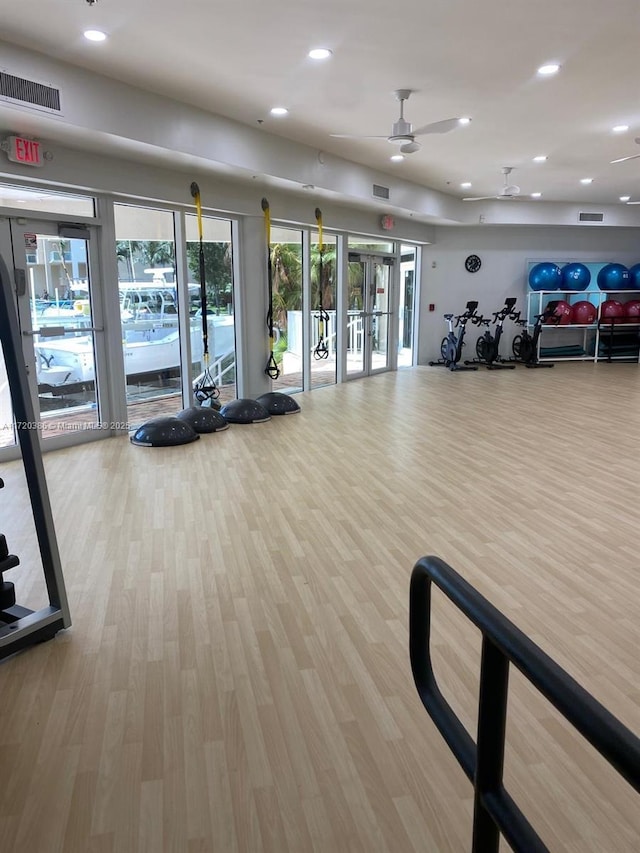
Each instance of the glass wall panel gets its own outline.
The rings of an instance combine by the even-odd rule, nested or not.
[[[95,365],[95,339],[92,316],[93,288],[89,273],[88,243],[83,239],[74,238],[68,239],[28,231],[23,235],[15,225],[13,232],[18,246],[24,246],[28,284],[28,306],[20,299],[23,328],[27,327],[23,312],[28,310],[35,358],[39,408],[42,421],[42,434],[44,439],[93,428],[100,422]],[[22,266],[25,257],[19,256],[17,263]]]
[[[66,214],[72,216],[95,217],[95,206],[93,198],[49,191],[50,190],[11,186],[0,184],[0,207],[19,208],[24,211]]]
[[[404,245],[401,248],[401,262],[400,285],[398,320],[398,356],[397,363],[398,367],[408,367],[413,365],[413,337],[415,293],[416,247]]]
[[[123,349],[124,353],[128,423],[132,426],[159,414],[175,414],[182,406],[180,357],[179,306],[175,274],[175,244],[173,212],[129,205],[115,204],[114,208]]]
[[[302,233],[297,230],[281,228],[271,228],[271,252],[272,276],[274,332],[274,356],[280,371],[280,377],[272,383],[274,390],[290,392],[303,390],[303,354],[305,339],[303,318],[302,259]]]
[[[0,346],[0,447],[6,447],[15,445],[16,441],[14,429],[14,422],[11,397],[6,370],[3,351]]]
[[[368,237],[350,236],[348,243],[349,251],[358,252],[364,254],[368,253],[383,254],[389,254],[395,252],[395,245],[393,241],[372,237]]]
[[[336,352],[337,324],[336,307],[337,303],[336,278],[336,252],[337,242],[335,236],[327,235],[323,230],[323,253],[320,252],[318,231],[311,234],[311,388],[335,383],[337,366]]]
[[[348,266],[347,319],[346,342],[346,369],[347,375],[355,375],[362,374],[365,369],[365,348],[364,344],[365,326],[364,320],[365,312],[365,263],[361,261],[349,261]]]
[[[208,363],[209,373],[219,392],[219,402],[224,403],[236,398],[236,366],[234,298],[231,229],[231,221],[203,216],[203,249],[205,269]],[[189,274],[189,307],[192,357],[191,376],[192,382],[201,382],[206,366],[203,348],[204,342],[200,285],[200,247],[197,216],[189,214],[186,218],[187,258]]]

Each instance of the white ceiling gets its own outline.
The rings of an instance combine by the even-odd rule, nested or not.
[[[458,197],[494,194],[502,185],[501,166],[515,167],[510,179],[524,194],[542,192],[543,200],[614,205],[622,194],[640,201],[640,158],[612,165],[612,159],[640,153],[640,77],[638,70],[640,3],[636,0],[435,0],[429,4],[412,0],[346,0],[311,3],[306,0],[240,0],[216,3],[205,0],[96,0],[29,0],[29,4],[2,4],[2,39],[291,139]],[[396,165],[388,159],[397,150],[384,140],[334,139],[330,133],[388,134],[400,111],[392,92],[402,87],[413,90],[404,115],[415,127],[450,117],[469,116],[472,124],[442,136],[421,136],[422,149]],[[307,58],[307,51],[316,45],[332,48],[333,58],[320,64]],[[81,34],[88,27],[104,29],[110,36],[104,44],[89,44]],[[558,75],[544,79],[536,75],[537,67],[550,61],[562,65]],[[285,105],[291,113],[278,120],[268,114],[272,105]],[[612,134],[612,126],[629,124],[627,134]],[[541,164],[532,162],[534,156],[544,154],[549,160]],[[584,176],[594,178],[588,187],[579,182]],[[472,189],[460,189],[462,181],[471,181]]]

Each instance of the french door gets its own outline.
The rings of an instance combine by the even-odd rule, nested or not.
[[[365,255],[349,252],[346,347],[347,351],[346,366],[347,378],[356,378],[373,374],[390,369],[392,301],[392,274],[394,262],[393,257]]]
[[[101,361],[98,350],[103,346],[101,300],[96,298],[96,268],[90,248],[96,241],[96,228],[34,219],[10,219],[0,222],[0,248],[8,268],[14,271],[18,320],[21,333],[22,353],[28,375],[40,437],[50,446],[61,446],[78,440],[80,432],[94,433],[102,427],[99,377],[96,365]],[[15,444],[13,430],[4,429],[2,439],[3,446]],[[3,410],[10,405],[10,397],[6,388]],[[4,417],[5,427],[12,422]]]

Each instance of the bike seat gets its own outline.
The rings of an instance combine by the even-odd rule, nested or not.
[[[448,320],[452,319],[454,315],[451,313],[447,314],[445,314],[443,315],[444,319]]]

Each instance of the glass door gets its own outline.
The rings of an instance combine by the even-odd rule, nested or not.
[[[96,429],[100,426],[100,416],[96,364],[96,334],[102,330],[97,321],[94,304],[89,246],[92,228],[45,221],[20,219],[9,220],[17,291],[18,316],[23,342],[23,353],[29,376],[40,433],[44,441],[60,443],[63,436]]]
[[[417,247],[404,245],[401,248],[400,283],[398,318],[398,348],[397,363],[398,367],[409,367],[413,365],[414,355],[414,331],[415,319],[416,287]]]
[[[391,293],[391,273],[393,268],[394,258],[359,255],[355,253],[349,253],[349,290],[347,302],[347,328],[346,341],[347,351],[346,366],[347,378],[354,378],[373,374],[390,368]]]
[[[118,203],[114,205],[115,230],[121,329],[126,388],[127,420],[130,426],[135,426],[152,417],[173,414],[182,407],[181,346],[179,312],[184,307],[179,304],[176,281],[174,216],[172,211]]]

